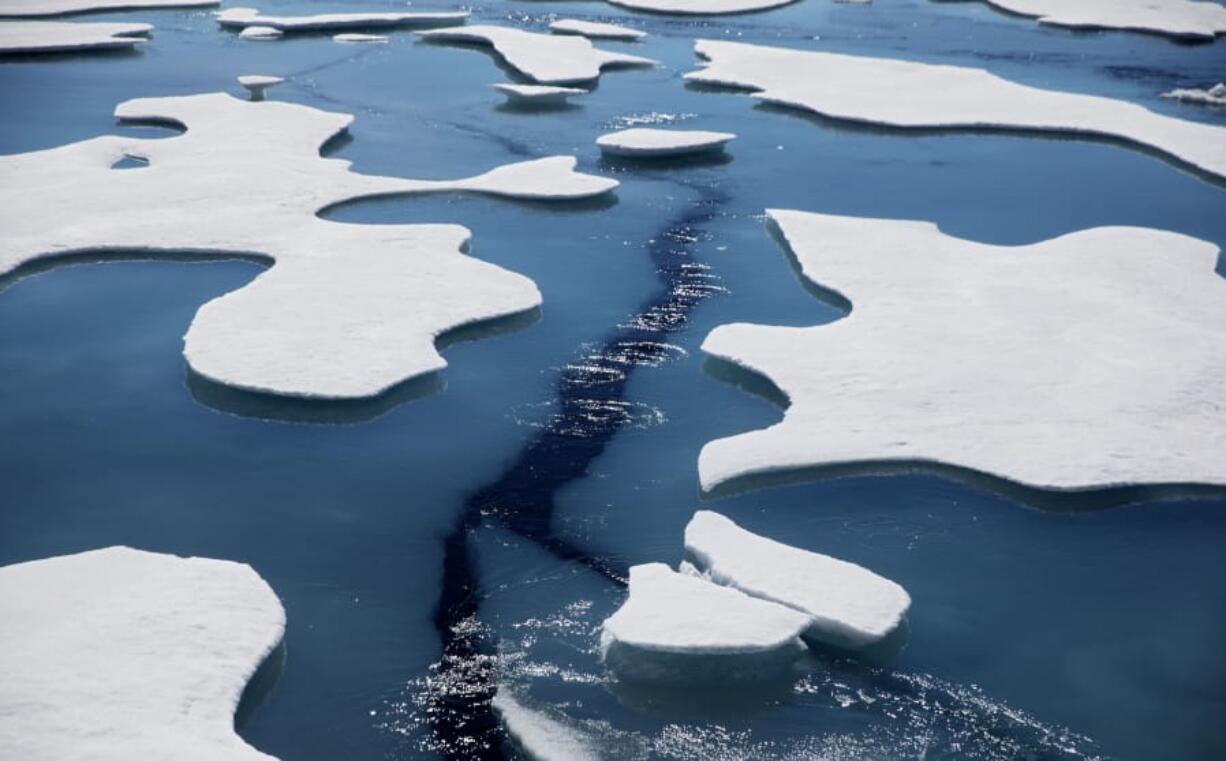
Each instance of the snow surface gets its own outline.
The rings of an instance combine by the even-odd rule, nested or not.
[[[0,17],[40,17],[73,14],[94,11],[112,11],[175,8],[188,8],[218,6],[221,0],[0,0]]]
[[[520,198],[567,199],[596,196],[617,187],[615,180],[574,173],[574,158],[561,156],[505,165],[473,178],[431,181],[362,175],[351,172],[347,161],[319,158],[319,147],[351,124],[352,116],[276,101],[251,102],[220,93],[193,96],[131,100],[117,106],[117,117],[177,122],[188,126],[184,135],[158,139],[105,136],[42,151],[0,157],[0,275],[42,257],[121,250],[146,252],[151,257],[183,252],[266,256],[277,263],[247,285],[201,306],[186,335],[184,353],[191,368],[209,379],[239,388],[302,397],[357,398],[375,395],[398,383],[446,367],[433,342],[448,329],[527,311],[540,305],[541,295],[530,280],[461,253],[470,231],[454,224],[373,225],[330,222],[316,216],[322,208],[355,198],[451,190]],[[140,172],[111,171],[110,165],[127,154],[149,160]]]
[[[492,88],[506,94],[509,103],[538,105],[539,106],[564,104],[571,95],[585,95],[589,92],[583,89],[566,87],[539,85],[522,85],[506,83],[492,84]]]
[[[1180,101],[1205,105],[1221,106],[1226,105],[1226,83],[1219,83],[1207,89],[1175,89],[1162,94],[1162,97],[1180,100]]]
[[[153,29],[152,25],[141,23],[83,23],[52,21],[20,21],[6,22],[0,21],[0,54],[19,54],[86,51],[131,48],[148,40],[148,35]]]
[[[342,33],[331,36],[333,41],[339,43],[386,43],[390,39],[385,35],[381,35],[358,33]]]
[[[250,92],[252,100],[260,100],[264,98],[265,92],[268,88],[284,82],[284,78],[276,76],[264,75],[241,75],[237,79],[240,84]]]
[[[706,444],[699,457],[700,484],[707,492],[736,478],[841,463],[936,462],[970,468],[1041,488],[1076,489],[1147,483],[1226,483],[1226,282],[1214,272],[1219,252],[1215,245],[1171,232],[1129,227],[1095,228],[1024,246],[995,246],[954,238],[925,222],[844,217],[770,209],[805,278],[854,304],[850,315],[833,323],[808,328],[734,324],[717,327],[702,344],[706,353],[764,375],[791,401],[780,424]]]
[[[731,133],[690,130],[681,130],[646,128],[631,128],[599,136],[595,142],[605,154],[629,157],[670,157],[724,150],[724,146],[737,136]]]
[[[627,602],[603,623],[601,646],[602,658],[619,678],[630,681],[719,681],[729,679],[765,679],[784,671],[805,648],[799,637],[811,623],[808,615],[774,603],[749,597],[734,589],[712,583],[700,577],[677,573],[659,562],[631,567]]]
[[[224,560],[185,558],[119,547],[105,549],[0,567],[0,757],[16,760],[95,761],[171,758],[186,761],[267,761],[272,758],[246,744],[234,731],[234,714],[246,684],[284,636],[285,612],[269,585],[249,566]]]
[[[601,50],[584,37],[540,34],[513,28],[488,25],[474,25],[417,32],[422,38],[431,40],[477,42],[489,44],[511,67],[535,82],[542,84],[566,85],[588,82],[598,78],[603,68],[615,66],[650,66],[657,62],[645,58]]]
[[[631,40],[637,40],[647,36],[646,32],[619,25],[570,19],[562,19],[552,22],[549,26],[550,30],[556,33],[578,35],[594,39]]]
[[[283,36],[284,33],[279,29],[267,26],[263,26],[258,25],[244,28],[239,35],[242,39],[268,40],[277,39]]]
[[[492,700],[491,706],[499,717],[507,734],[532,761],[598,761],[601,757],[584,734],[541,711],[526,707],[504,686],[500,686]]]
[[[844,647],[863,647],[883,639],[898,627],[910,605],[910,597],[901,586],[858,565],[794,547],[751,533],[724,516],[710,511],[697,511],[685,529],[686,559],[708,579],[735,588],[753,597],[779,603],[808,615],[811,621],[803,636],[806,640]]]
[[[222,26],[232,28],[242,28],[254,26],[265,26],[287,31],[360,29],[380,27],[415,27],[461,23],[470,15],[466,12],[377,12],[325,14],[302,16],[262,16],[256,8],[227,8],[215,15]]]
[[[610,4],[635,10],[667,14],[700,16],[748,13],[766,10],[791,4],[797,0],[607,0]]]
[[[837,119],[902,128],[994,128],[1068,132],[1116,138],[1152,148],[1216,176],[1226,178],[1226,128],[1167,117],[1128,102],[1101,97],[1044,90],[1006,81],[984,70],[830,53],[792,50],[732,42],[698,40],[696,51],[711,62],[704,68],[684,75],[690,81],[758,90],[752,96],[768,102],[792,106]]]
[[[1146,32],[1184,38],[1205,40],[1226,32],[1226,8],[1219,3],[1193,0],[985,0],[991,5],[1013,14],[1036,18],[1042,24],[1080,29],[1095,29]]]

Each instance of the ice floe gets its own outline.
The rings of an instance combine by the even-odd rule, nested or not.
[[[342,33],[331,36],[333,41],[339,43],[386,43],[390,39],[385,35],[381,35],[361,33]]]
[[[766,10],[791,4],[798,0],[607,0],[610,4],[635,10],[665,14],[702,16],[711,15],[740,14]]]
[[[1144,32],[1191,39],[1211,39],[1216,35],[1226,33],[1226,7],[1219,3],[1196,0],[985,0],[991,5],[1010,13],[1035,18],[1042,24],[1079,29],[1093,29]]]
[[[695,44],[697,53],[710,61],[705,67],[685,75],[689,81],[756,90],[752,96],[767,102],[792,106],[836,119],[902,128],[958,128],[1031,130],[1074,133],[1113,138],[1147,146],[1218,177],[1226,177],[1226,128],[1159,115],[1136,104],[1107,98],[1045,90],[1014,83],[980,69],[820,52],[812,52],[702,39]]]
[[[511,67],[535,82],[542,84],[566,85],[584,83],[598,78],[603,67],[652,66],[656,61],[636,56],[606,51],[595,47],[584,37],[541,34],[513,28],[488,25],[474,25],[417,32],[419,36],[428,40],[488,43]]]
[[[507,95],[507,102],[512,105],[555,106],[564,105],[569,97],[577,95],[587,95],[588,91],[578,88],[542,85],[523,85],[507,83],[492,84],[492,88]]]
[[[631,128],[599,136],[595,142],[605,154],[624,157],[673,157],[721,151],[736,135],[731,133],[691,130],[679,130],[648,128]]]
[[[130,48],[147,41],[153,26],[142,23],[65,22],[57,21],[0,21],[0,54],[66,53]]]
[[[769,378],[790,402],[780,424],[708,443],[699,456],[700,485],[707,492],[739,478],[784,473],[820,466],[927,462],[967,468],[1040,488],[1077,489],[1150,483],[1226,484],[1226,282],[1214,272],[1219,252],[1213,244],[1170,232],[1130,227],[1092,228],[1026,246],[996,246],[954,238],[927,222],[854,218],[794,211],[770,210],[805,279],[854,305],[850,315],[827,326],[791,327],[732,324],[715,328],[701,346],[707,354]]]
[[[161,758],[207,761],[268,761],[273,758],[247,745],[234,730],[234,714],[246,684],[282,639],[285,623],[284,609],[266,582],[246,564],[203,558],[184,558],[118,547],[0,567],[0,748],[6,758],[113,761]]]
[[[282,37],[284,33],[279,29],[268,26],[257,25],[244,28],[238,35],[243,39],[266,40],[274,40]]]
[[[105,136],[42,151],[0,157],[0,275],[39,258],[124,251],[146,253],[151,257],[185,252],[268,257],[276,264],[244,287],[201,306],[187,332],[183,351],[191,368],[206,379],[243,389],[310,398],[363,398],[446,366],[434,340],[452,328],[528,312],[540,305],[540,294],[530,280],[461,253],[470,232],[455,224],[368,225],[330,222],[316,216],[321,209],[355,198],[440,191],[468,191],[515,198],[570,199],[601,195],[618,185],[614,180],[575,173],[573,157],[558,156],[501,166],[478,176],[454,180],[417,180],[356,174],[346,161],[320,158],[319,147],[351,124],[352,116],[276,101],[251,102],[220,93],[134,100],[120,104],[114,113],[123,119],[180,123],[188,128],[182,135],[159,139]],[[112,171],[110,166],[125,155],[146,159],[150,166],[139,171]]]
[[[601,653],[605,664],[621,679],[634,682],[734,681],[768,679],[783,673],[805,649],[800,637],[810,623],[808,615],[775,603],[752,598],[732,588],[714,584],[702,578],[676,572],[660,562],[631,567],[629,577],[629,596],[623,605],[602,624]]]
[[[262,100],[268,88],[284,82],[284,78],[276,76],[264,75],[242,75],[237,78],[240,85],[249,91],[252,101]]]
[[[733,587],[751,596],[779,603],[810,616],[811,622],[803,635],[806,640],[843,647],[863,647],[879,641],[897,629],[910,605],[910,597],[901,586],[860,566],[831,557],[797,548],[751,533],[724,516],[710,511],[697,511],[685,530],[686,559],[710,581]]]
[[[1176,89],[1163,93],[1161,97],[1179,100],[1184,102],[1217,106],[1226,106],[1226,83],[1219,83],[1209,88],[1205,89],[1186,88]]]
[[[220,0],[3,0],[0,4],[0,17],[38,17],[55,16],[98,11],[114,11],[151,9],[208,7],[220,5]]]
[[[641,39],[647,36],[646,32],[619,25],[570,19],[560,19],[549,24],[550,30],[556,33],[577,35],[595,39],[625,40],[630,41]]]
[[[497,690],[491,704],[507,734],[532,761],[598,761],[602,756],[587,736],[541,711],[529,708],[512,695],[505,685]]]
[[[461,23],[470,15],[466,12],[383,12],[323,14],[303,16],[263,16],[255,8],[229,8],[215,14],[220,25],[230,28],[245,28],[253,26],[263,26],[275,28],[285,32],[380,28],[389,27],[414,27],[446,25]]]

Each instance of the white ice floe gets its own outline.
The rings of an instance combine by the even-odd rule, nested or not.
[[[281,38],[284,33],[279,29],[273,27],[256,25],[243,28],[239,35],[242,39],[267,40],[271,40]]]
[[[619,678],[629,681],[709,681],[766,679],[783,673],[805,647],[799,638],[811,622],[807,615],[775,603],[752,598],[732,588],[713,584],[702,578],[675,572],[664,564],[653,563],[631,567],[627,602],[603,623],[601,642],[602,659]]]
[[[498,690],[492,700],[491,705],[503,724],[507,734],[532,761],[599,761],[601,755],[586,735],[541,711],[526,707],[503,685]]]
[[[346,129],[353,117],[275,101],[252,102],[218,93],[195,96],[130,100],[116,107],[117,117],[186,124],[185,134],[159,139],[105,136],[37,152],[0,156],[0,275],[38,258],[122,251],[158,256],[186,252],[215,255],[259,255],[276,263],[248,285],[201,306],[185,337],[184,353],[192,369],[214,381],[245,389],[302,397],[357,398],[373,396],[400,382],[446,367],[433,342],[451,328],[530,311],[541,303],[532,281],[461,253],[469,230],[454,224],[373,225],[330,222],[316,216],[325,207],[360,197],[442,191],[468,191],[519,198],[567,199],[597,196],[617,186],[615,180],[574,173],[575,159],[562,156],[504,165],[479,176],[454,180],[421,180],[363,175],[352,172],[347,161],[320,158],[319,146]],[[140,171],[115,172],[109,166],[124,155],[146,159],[150,166]]]
[[[234,28],[245,28],[253,26],[265,26],[279,29],[285,32],[380,28],[391,27],[416,27],[462,23],[469,17],[469,12],[381,12],[324,14],[304,16],[262,16],[256,8],[227,8],[217,13],[216,18],[223,27]]]
[[[722,151],[727,143],[737,136],[731,133],[691,130],[679,130],[648,128],[631,128],[599,136],[595,142],[605,154],[626,157],[673,157]]]
[[[389,39],[387,35],[382,35],[359,33],[342,33],[331,36],[333,41],[339,43],[386,43]]]
[[[568,98],[575,95],[587,95],[588,91],[578,88],[541,85],[524,85],[505,83],[492,84],[492,88],[504,93],[507,97],[508,103],[516,105],[557,106],[565,104]]]
[[[1219,83],[1207,89],[1175,89],[1162,94],[1162,97],[1180,100],[1180,101],[1205,105],[1220,106],[1226,106],[1226,83]]]
[[[540,34],[513,28],[487,25],[475,25],[417,32],[419,36],[427,40],[478,42],[489,44],[510,66],[537,83],[561,85],[576,84],[597,79],[604,67],[637,66],[650,66],[657,62],[645,58],[601,50],[584,37]]]
[[[577,35],[595,39],[626,40],[637,40],[647,36],[646,32],[619,25],[570,19],[561,19],[551,23],[548,28],[555,33]]]
[[[0,567],[0,755],[7,759],[73,761],[126,761],[157,758],[190,761],[268,761],[273,758],[247,745],[234,730],[234,713],[247,682],[282,639],[285,623],[284,609],[266,582],[246,564],[202,558],[183,558],[119,547]]]
[[[1226,33],[1226,7],[1219,3],[1194,0],[985,0],[990,4],[1010,13],[1035,18],[1042,24],[1079,29],[1094,29],[1145,32],[1190,39],[1211,39],[1216,35]]]
[[[706,444],[699,459],[701,486],[708,491],[739,478],[845,463],[934,462],[968,468],[1037,487],[1071,489],[1154,483],[1226,483],[1226,282],[1214,272],[1219,250],[1213,244],[1170,232],[1130,227],[1097,227],[1026,246],[996,246],[954,238],[926,222],[854,218],[793,211],[770,210],[806,279],[852,303],[850,315],[827,326],[791,327],[734,324],[717,327],[701,346],[707,354],[767,376],[790,401],[780,424]]]
[[[39,21],[20,21],[6,22],[0,21],[0,54],[18,54],[79,52],[130,48],[147,41],[153,26],[142,23],[122,23]]]
[[[901,586],[860,566],[828,556],[800,549],[751,533],[724,516],[710,511],[697,511],[685,530],[686,559],[707,578],[717,583],[733,587],[753,597],[779,603],[810,616],[810,623],[803,635],[806,640],[844,647],[863,647],[881,640],[898,627],[910,605],[910,597]]]
[[[902,128],[934,128],[1017,129],[1074,133],[1119,139],[1153,148],[1208,173],[1226,178],[1226,128],[1159,115],[1138,105],[1114,99],[1045,90],[1010,82],[983,70],[831,53],[801,51],[722,41],[699,40],[695,50],[710,62],[703,68],[685,75],[689,81],[757,90],[753,96],[764,101],[796,107],[837,119]]]
[[[64,15],[97,11],[114,11],[171,8],[187,8],[215,6],[220,4],[220,0],[0,0],[0,17],[40,17]]]
[[[635,10],[665,14],[701,16],[749,13],[771,9],[791,4],[798,0],[607,0],[610,4]]]
[[[264,75],[241,75],[237,79],[241,86],[248,90],[252,100],[261,100],[265,97],[265,92],[268,88],[284,82],[284,78],[276,76]]]

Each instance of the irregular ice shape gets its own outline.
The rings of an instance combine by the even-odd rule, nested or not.
[[[782,422],[768,428],[707,443],[699,458],[700,483],[706,492],[740,477],[852,462],[927,461],[970,468],[1041,488],[1078,489],[1145,483],[1226,483],[1226,282],[1213,271],[1219,254],[1215,245],[1175,233],[1132,227],[1095,228],[1024,246],[996,246],[953,238],[926,222],[853,218],[793,211],[770,210],[807,279],[852,301],[854,308],[846,318],[820,327],[782,327],[735,324],[716,327],[701,346],[706,353],[767,376],[790,401]]]
[[[807,615],[775,603],[751,598],[734,589],[713,584],[699,577],[676,573],[661,562],[631,567],[627,602],[603,623],[601,642],[602,660],[624,681],[708,681],[769,679],[782,673],[805,648],[799,637],[811,622]]]
[[[810,616],[810,623],[803,636],[806,640],[844,647],[863,647],[881,640],[897,628],[910,605],[909,595],[901,586],[860,566],[828,556],[800,549],[751,533],[724,516],[710,511],[697,511],[685,530],[685,548],[689,562],[712,581],[735,588],[753,597],[773,601]]]
[[[386,43],[390,39],[385,35],[380,35],[357,33],[342,33],[333,35],[332,40],[338,43]]]
[[[1181,38],[1205,40],[1226,32],[1226,8],[1219,3],[1194,0],[986,0],[989,4],[1007,12],[1028,17],[1035,17],[1042,24],[1080,29],[1093,29],[1147,32]]]
[[[1205,105],[1220,106],[1226,105],[1226,83],[1219,83],[1207,89],[1175,89],[1162,94],[1162,97],[1176,99],[1181,101]]]
[[[16,21],[12,22],[0,22],[0,54],[19,54],[76,52],[130,48],[147,41],[153,26],[142,23],[84,23],[49,21]]]
[[[282,638],[286,621],[282,605],[264,580],[246,564],[202,558],[184,558],[121,547],[105,549],[0,567],[0,754],[9,759],[73,761],[126,761],[161,758],[188,761],[268,761],[273,758],[247,745],[235,732],[233,716],[246,684]]]
[[[699,16],[749,13],[766,10],[790,4],[798,0],[607,0],[610,4],[635,10],[666,14]]]
[[[230,28],[245,28],[253,26],[264,26],[286,31],[308,31],[374,28],[379,27],[415,27],[463,23],[470,14],[466,12],[380,12],[324,14],[305,16],[262,16],[255,8],[229,8],[215,14],[220,25]]]
[[[530,709],[518,701],[505,686],[499,688],[491,702],[491,706],[499,717],[507,733],[532,761],[598,761],[601,757],[586,736],[541,711]]]
[[[354,198],[451,190],[540,199],[583,198],[607,192],[618,184],[613,180],[574,173],[573,157],[553,157],[503,166],[472,178],[432,181],[361,175],[351,172],[347,161],[319,158],[319,146],[348,127],[353,117],[277,101],[252,102],[216,93],[198,96],[131,100],[115,109],[119,118],[178,122],[188,127],[183,135],[159,139],[106,136],[41,151],[0,157],[0,275],[41,257],[122,250],[147,252],[151,257],[178,252],[267,256],[277,263],[246,286],[201,306],[185,338],[184,354],[193,370],[214,381],[245,389],[300,397],[359,398],[375,395],[400,382],[446,367],[433,342],[448,329],[532,310],[541,300],[532,281],[460,253],[470,233],[459,225],[372,225],[329,222],[316,216],[321,209]],[[112,172],[110,165],[126,154],[150,161],[140,172]]]
[[[148,9],[209,7],[219,5],[221,0],[1,0],[0,5],[0,17],[40,17],[64,15],[96,11],[114,11]]]
[[[256,25],[244,28],[239,35],[242,39],[269,40],[278,39],[284,34],[281,30],[273,27]]]
[[[674,130],[650,128],[631,128],[599,136],[595,142],[605,154],[627,157],[671,157],[718,151],[722,151],[727,143],[737,136],[733,133],[687,130]]]
[[[698,40],[696,51],[711,62],[704,68],[684,75],[689,81],[759,90],[752,96],[767,102],[792,106],[837,119],[903,128],[931,128],[1020,129],[1076,133],[1115,138],[1153,148],[1218,177],[1226,177],[1226,128],[1177,119],[1157,114],[1135,104],[1107,98],[1043,90],[1007,81],[983,70],[831,53],[801,51],[722,41]]]
[[[565,104],[571,95],[587,95],[588,91],[577,88],[539,85],[522,85],[506,83],[499,83],[491,86],[495,89],[507,95],[508,103],[516,105],[551,106],[557,106]]]
[[[525,76],[540,84],[566,85],[587,82],[598,78],[603,68],[617,66],[652,66],[655,61],[641,57],[605,51],[594,47],[588,39],[581,37],[540,34],[513,28],[488,25],[474,25],[417,32],[420,37],[430,40],[476,42],[488,43],[512,67]]]
[[[549,26],[550,30],[556,33],[578,35],[594,39],[629,40],[637,40],[647,36],[646,32],[619,25],[570,19],[562,19],[552,22]]]
[[[284,78],[276,76],[262,75],[242,75],[238,77],[238,82],[251,93],[251,100],[256,101],[264,99],[265,92],[268,88],[284,82]]]

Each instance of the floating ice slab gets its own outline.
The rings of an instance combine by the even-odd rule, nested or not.
[[[1044,90],[1010,82],[983,70],[829,53],[801,51],[702,39],[695,44],[698,54],[710,60],[706,67],[685,75],[690,81],[758,90],[752,96],[767,102],[788,105],[837,119],[902,128],[932,128],[1019,129],[1073,133],[1116,138],[1152,148],[1211,174],[1226,178],[1226,128],[1162,116],[1135,104],[1107,98]]]
[[[242,75],[237,78],[239,83],[250,92],[252,100],[262,100],[268,88],[284,82],[283,77],[264,75]]]
[[[532,761],[599,761],[602,757],[584,734],[540,711],[526,707],[510,693],[506,687],[500,687],[492,700],[491,705],[503,724],[507,734]]]
[[[386,43],[390,39],[385,35],[381,35],[358,33],[342,33],[333,35],[332,40],[339,43]]]
[[[541,296],[530,280],[460,253],[469,238],[468,229],[451,224],[377,225],[332,223],[316,216],[321,209],[354,198],[451,190],[547,200],[591,197],[612,190],[617,181],[575,173],[573,157],[553,157],[507,165],[472,178],[432,181],[361,175],[351,172],[347,161],[319,158],[319,146],[348,127],[353,117],[275,101],[252,102],[218,93],[185,97],[131,100],[115,109],[119,118],[169,121],[187,125],[184,135],[160,139],[106,136],[32,153],[0,156],[0,275],[38,258],[119,250],[147,252],[151,258],[181,252],[269,257],[276,264],[243,288],[207,303],[198,312],[185,337],[184,353],[192,369],[213,381],[245,389],[300,397],[359,398],[375,395],[398,383],[446,367],[433,344],[448,329],[533,310]],[[138,172],[110,170],[112,163],[126,155],[147,159],[150,166]]]
[[[734,589],[719,586],[699,577],[676,573],[663,564],[655,563],[631,567],[628,600],[602,624],[601,657],[619,678],[629,681],[707,681],[767,679],[783,672],[804,649],[800,636],[810,624],[809,616],[778,604],[749,597]]]
[[[1226,483],[1226,282],[1214,272],[1219,250],[1212,244],[1174,233],[1131,227],[1095,228],[1026,246],[994,246],[953,238],[926,222],[870,219],[770,210],[807,280],[849,299],[855,307],[846,318],[822,327],[783,327],[736,324],[717,327],[702,344],[705,353],[767,376],[790,401],[781,423],[759,431],[714,441],[703,447],[699,462],[701,485],[707,492],[734,479],[842,463],[937,462],[976,470],[1041,488],[1078,489],[1146,483]]]
[[[0,17],[39,17],[65,15],[95,11],[141,10],[146,9],[210,7],[219,5],[221,0],[1,0],[0,5]]]
[[[118,547],[0,567],[0,748],[5,758],[110,761],[157,758],[190,761],[268,761],[273,758],[247,745],[234,731],[234,714],[247,681],[282,639],[286,619],[281,604],[264,580],[246,564],[201,558],[183,558]]]
[[[1205,40],[1226,32],[1226,8],[1219,3],[1194,0],[985,0],[991,5],[1013,14],[1036,18],[1042,24],[1079,29],[1117,30],[1154,33],[1173,37]]]
[[[599,136],[595,142],[605,154],[626,157],[672,157],[720,151],[737,135],[731,133],[689,130],[676,130],[649,128],[631,128]]]
[[[646,32],[618,25],[570,19],[561,19],[551,23],[548,28],[555,33],[577,35],[595,39],[628,40],[637,40],[647,36]]]
[[[141,23],[85,23],[50,21],[16,21],[12,22],[0,22],[0,54],[66,53],[130,48],[147,41],[153,26]]]
[[[587,95],[588,91],[576,88],[541,85],[522,85],[506,83],[499,83],[491,86],[506,95],[508,103],[516,105],[557,106],[565,104],[568,98],[575,95]]]
[[[749,13],[771,9],[791,4],[797,0],[607,0],[610,4],[635,10],[666,14],[699,16]]]
[[[217,20],[222,26],[232,28],[244,28],[254,26],[266,26],[288,32],[396,27],[416,27],[462,23],[470,15],[466,12],[384,12],[324,14],[305,16],[261,16],[256,8],[230,8],[217,13]]]
[[[598,78],[603,67],[650,66],[657,62],[645,58],[601,50],[584,37],[542,34],[506,27],[475,25],[418,32],[419,36],[427,40],[478,42],[489,44],[512,67],[525,76],[540,84],[566,85],[587,82]]]
[[[244,28],[238,36],[245,39],[266,40],[279,39],[284,33],[279,29],[268,26],[261,26],[257,25]]]
[[[751,533],[724,516],[710,511],[697,511],[685,530],[686,559],[706,577],[715,582],[735,588],[753,597],[779,603],[808,615],[811,621],[803,636],[806,640],[844,647],[863,647],[881,640],[897,628],[910,605],[909,595],[901,586],[860,566],[824,555],[800,549]]]
[[[1162,97],[1180,100],[1180,101],[1205,105],[1226,106],[1226,83],[1219,83],[1207,89],[1175,89],[1162,94]]]

